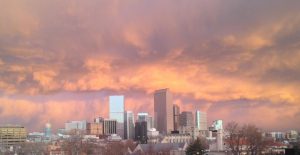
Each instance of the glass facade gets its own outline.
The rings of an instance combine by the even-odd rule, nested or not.
[[[109,117],[110,119],[114,119],[117,120],[118,123],[124,123],[124,96],[110,96],[109,99]]]
[[[205,130],[209,129],[207,127],[207,116],[205,112],[200,112],[202,111],[197,110],[195,114],[195,125],[197,129],[201,130]]]
[[[124,96],[109,96],[109,118],[117,121],[117,133],[120,137],[124,138]]]
[[[214,126],[215,130],[219,130],[223,129],[223,121],[221,120],[215,120],[213,123],[213,128]]]

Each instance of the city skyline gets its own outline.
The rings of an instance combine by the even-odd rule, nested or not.
[[[42,130],[46,123],[50,123],[54,129],[63,127],[65,122],[76,120],[91,120],[99,116],[109,118],[109,95],[121,94],[125,96],[125,111],[129,110],[136,114],[140,112],[146,112],[153,116],[154,107],[153,94],[155,90],[169,88],[173,95],[173,103],[179,106],[181,111],[195,111],[195,109],[205,112],[208,119],[207,124],[211,124],[214,120],[222,119],[225,123],[231,121],[242,123],[252,123],[266,130],[284,131],[290,129],[300,130],[300,57],[299,30],[300,24],[299,9],[300,1],[284,1],[280,0],[252,1],[231,0],[225,1],[194,0],[188,1],[173,0],[159,1],[117,1],[58,1],[42,1],[36,0],[16,1],[2,0],[0,6],[0,124],[19,124],[26,127],[29,131]]]

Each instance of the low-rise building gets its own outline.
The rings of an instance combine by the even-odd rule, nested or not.
[[[188,145],[187,143],[159,143],[155,144],[138,144],[136,148],[129,154],[133,155],[148,154],[158,154],[156,153],[163,154],[182,155],[185,155],[185,151]]]
[[[188,143],[188,144],[192,142],[193,140],[193,138],[188,134],[169,134],[165,136],[164,136],[162,140],[161,139],[161,143]]]
[[[26,137],[27,135],[25,127],[16,125],[3,125],[5,126],[0,126],[0,147],[6,148],[10,148],[12,146],[20,145],[26,141]]]
[[[85,132],[89,135],[94,135],[98,136],[103,135],[103,123],[87,123],[87,132]]]
[[[117,120],[113,119],[104,119],[103,124],[103,134],[105,135],[109,135],[116,134],[117,132]]]

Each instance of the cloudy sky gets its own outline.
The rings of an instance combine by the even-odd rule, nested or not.
[[[22,124],[30,130],[41,130],[46,122],[52,123],[54,128],[64,127],[64,122],[71,120],[90,120],[97,116],[108,117],[108,95],[125,94],[127,110],[153,113],[153,91],[162,88],[170,88],[174,97],[174,103],[179,105],[182,110],[190,110],[199,109],[208,113],[209,120],[222,119],[226,122],[234,120],[243,123],[253,123],[266,130],[300,129],[300,0],[225,0],[93,0],[83,1],[51,0],[47,1],[35,0],[0,0],[0,124]]]

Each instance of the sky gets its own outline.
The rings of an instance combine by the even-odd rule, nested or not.
[[[54,128],[63,128],[65,122],[72,120],[90,120],[99,116],[108,117],[108,95],[125,95],[126,110],[153,113],[153,92],[158,89],[169,88],[174,95],[174,104],[178,104],[183,112],[198,109],[207,113],[209,122],[218,119],[223,119],[225,123],[231,121],[254,124],[263,129],[283,131],[290,129],[300,129],[300,0],[292,0],[191,0],[84,0],[52,0],[48,1],[34,0],[0,0],[0,124],[22,124],[30,131],[42,130],[46,123],[50,122]]]

